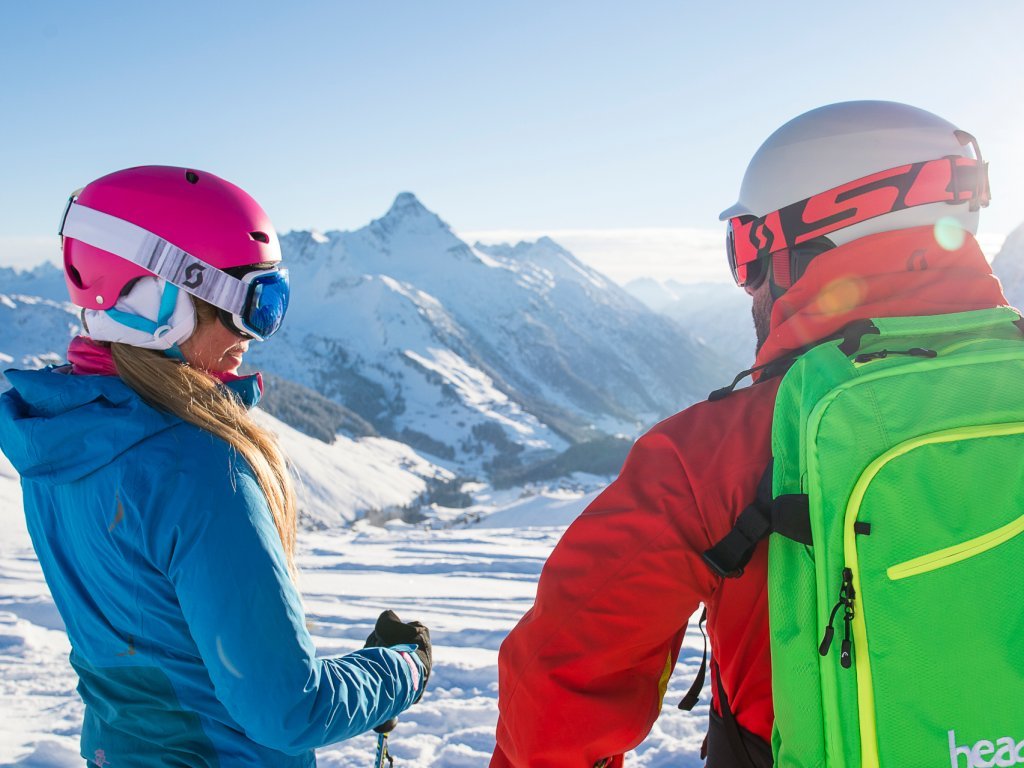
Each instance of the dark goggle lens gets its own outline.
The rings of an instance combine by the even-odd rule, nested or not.
[[[732,219],[727,224],[726,248],[728,261],[733,280],[740,287],[756,288],[763,280],[766,273],[766,260],[759,259],[742,264],[738,264],[738,256],[735,244],[735,231]]]
[[[743,283],[740,277],[737,263],[734,236],[734,230],[732,221],[730,220],[727,225],[726,242],[727,257],[730,270],[733,278],[737,285],[742,287]]]
[[[257,276],[251,281],[245,312],[242,318],[247,330],[264,339],[269,338],[280,328],[287,310],[290,296],[290,287],[287,268],[276,272]]]

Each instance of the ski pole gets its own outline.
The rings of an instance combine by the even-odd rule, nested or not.
[[[388,736],[387,732],[378,734],[376,754],[373,768],[385,768],[385,759],[388,764],[388,768],[391,768],[394,764],[394,760],[389,751],[387,743]]]
[[[393,768],[394,760],[389,751],[387,739],[390,732],[397,724],[397,718],[392,718],[373,729],[378,733],[377,745],[373,768],[385,768],[385,759],[389,768]]]

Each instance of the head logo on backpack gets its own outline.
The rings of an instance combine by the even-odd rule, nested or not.
[[[963,755],[966,759],[966,768],[991,768],[991,766],[1005,766],[1024,765],[1024,739],[1017,743],[1013,737],[1004,737],[992,740],[980,740],[972,746],[958,746],[955,731],[949,730],[949,738],[950,760],[953,768],[959,768],[962,764],[959,758]]]

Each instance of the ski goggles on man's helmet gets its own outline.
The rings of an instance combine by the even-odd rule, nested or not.
[[[836,231],[885,214],[921,205],[944,202],[954,205],[969,201],[972,210],[988,205],[990,197],[987,167],[980,159],[958,156],[950,156],[930,161],[909,164],[882,171],[842,185],[761,216],[741,215],[728,220],[726,245],[728,260],[733,278],[740,287],[757,287],[767,274],[769,259],[776,252],[793,248]]]
[[[218,308],[223,322],[233,331],[259,341],[267,339],[279,329],[288,307],[290,288],[287,268],[232,268],[229,272],[217,268],[143,228],[120,218],[78,204],[71,198],[60,227],[60,234],[115,255],[139,266]],[[243,272],[238,277],[230,272]]]

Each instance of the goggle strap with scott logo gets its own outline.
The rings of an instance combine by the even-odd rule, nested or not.
[[[789,205],[759,218],[736,217],[730,219],[735,265],[742,267],[783,249],[790,248],[830,233],[888,213],[922,205],[943,202],[954,204],[969,202],[972,211],[987,205],[990,200],[987,165],[979,159],[957,156],[950,156],[935,160],[899,166],[842,185]]]
[[[189,254],[183,250],[143,228],[117,217],[72,202],[68,207],[61,228],[60,234],[116,255],[141,267],[213,305],[234,315],[242,315],[249,289],[246,283]]]

